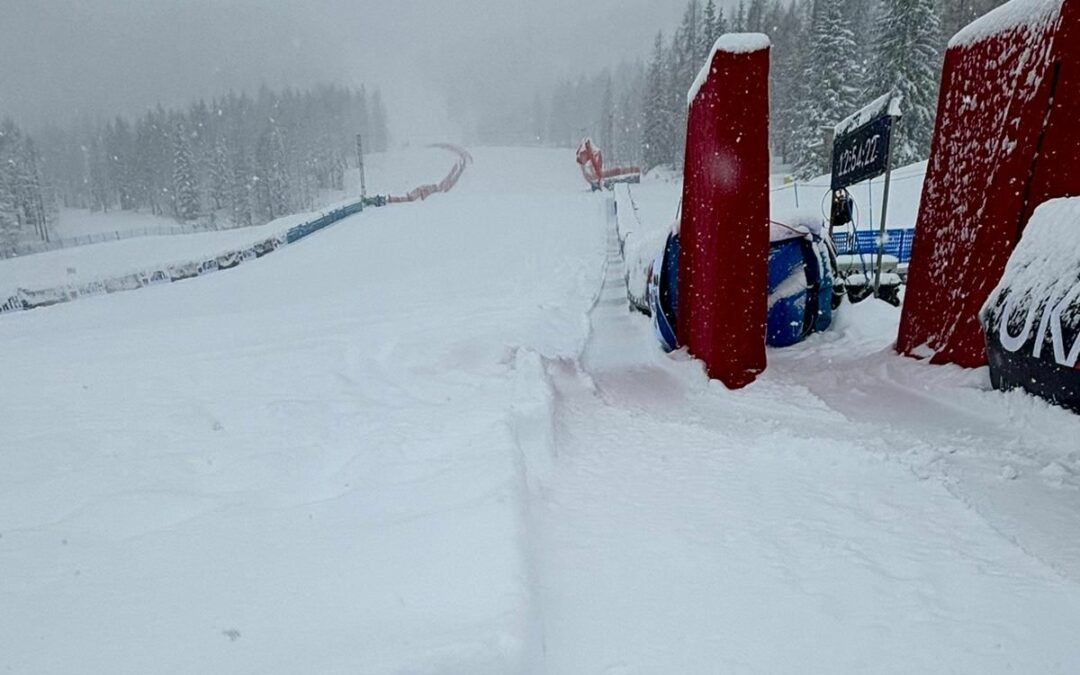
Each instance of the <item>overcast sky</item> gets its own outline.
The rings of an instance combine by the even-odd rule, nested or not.
[[[305,86],[319,82],[379,85],[387,100],[397,136],[454,134],[445,117],[445,95],[447,91],[474,92],[473,97],[490,96],[492,101],[531,100],[533,88],[565,76],[594,71],[628,56],[646,56],[656,29],[670,30],[678,21],[686,0],[0,0],[0,115],[10,114],[29,126],[44,120],[65,122],[81,114],[94,116],[136,113],[159,102],[170,105],[235,89],[255,90],[260,84]]]

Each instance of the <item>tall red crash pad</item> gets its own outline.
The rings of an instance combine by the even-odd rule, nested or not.
[[[1013,0],[979,20],[954,37],[946,54],[934,142],[923,191],[897,348],[901,353],[974,368],[986,364],[985,340],[978,319],[979,310],[995,288],[1033,210],[1047,198],[1080,194],[1080,127],[1080,0]]]
[[[767,367],[765,350],[768,288],[769,210],[768,80],[770,43],[766,35],[732,34],[721,37],[690,93],[679,253],[678,334],[692,355],[704,361],[709,376],[734,389],[749,385]]]

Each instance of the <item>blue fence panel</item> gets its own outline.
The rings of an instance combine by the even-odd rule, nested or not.
[[[855,231],[855,248],[857,253],[867,253],[875,251],[877,247],[877,232],[868,230]]]
[[[886,234],[885,251],[885,255],[895,256],[899,261],[904,235],[904,230],[887,230]]]
[[[900,256],[899,255],[900,261],[905,263],[910,262],[912,254],[912,248],[915,232],[914,230],[906,230],[904,234],[903,243],[902,241]]]
[[[838,254],[876,254],[878,247],[878,232],[874,230],[856,230],[853,237],[851,233],[844,231],[833,232],[832,239]],[[897,258],[899,262],[905,263],[910,261],[914,234],[914,229],[889,229],[886,233],[885,253]]]
[[[846,232],[834,231],[832,237],[836,251],[840,254],[844,254],[849,253],[849,246],[850,244],[848,235]]]

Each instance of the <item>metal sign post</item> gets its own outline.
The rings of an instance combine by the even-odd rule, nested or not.
[[[361,200],[365,200],[367,198],[365,169],[362,136],[361,134],[356,134],[356,144],[358,159],[358,166],[360,175],[361,193]]]
[[[887,227],[888,203],[890,194],[895,124],[900,118],[901,97],[895,94],[886,94],[837,125],[832,155],[832,174],[831,187],[835,200],[838,193],[846,192],[848,187],[885,174],[885,182],[873,292],[875,297],[880,297],[880,291]]]
[[[879,234],[874,286],[874,297],[880,297],[880,289],[887,232],[887,218],[891,184],[892,166],[892,143],[890,143],[886,153],[886,168]]]

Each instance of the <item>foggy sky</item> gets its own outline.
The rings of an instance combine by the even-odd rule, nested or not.
[[[125,0],[0,0],[0,116],[10,115],[31,128],[49,120],[66,124],[79,116],[96,117],[138,113],[158,103],[174,105],[236,89],[254,91],[260,84],[309,86],[320,82],[381,87],[389,109],[395,138],[453,136],[458,131],[446,122],[446,95],[452,91],[491,106],[532,99],[532,91],[563,77],[595,72],[626,57],[647,57],[656,29],[672,30],[679,19],[686,0]]]

